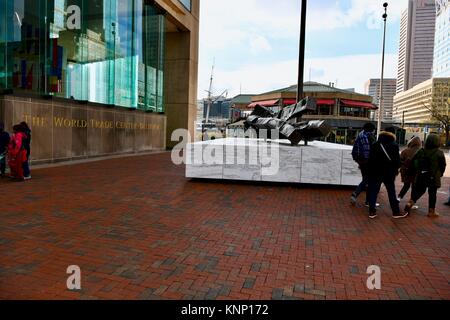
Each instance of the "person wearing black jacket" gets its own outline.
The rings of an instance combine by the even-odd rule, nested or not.
[[[31,146],[31,130],[26,122],[22,122],[18,125],[20,125],[21,131],[25,134],[25,138],[23,141],[23,146],[26,151],[27,155],[27,159],[26,160],[23,164],[24,180],[28,180],[31,179],[30,170],[30,165],[29,167],[30,162]]]
[[[6,167],[6,158],[7,147],[9,143],[10,139],[9,133],[4,130],[4,123],[0,121],[0,176],[4,176],[5,175]]]
[[[400,213],[399,202],[397,199],[395,187],[395,179],[399,172],[400,162],[399,145],[396,143],[395,128],[388,128],[381,132],[376,143],[372,145],[370,152],[368,163],[369,173],[369,218],[373,218],[377,217],[376,208],[376,201],[382,184],[385,185],[388,195],[390,204],[393,214],[393,218],[405,218],[409,213]]]

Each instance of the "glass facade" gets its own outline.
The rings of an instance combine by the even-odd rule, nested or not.
[[[435,43],[434,54],[434,58],[433,77],[450,77],[450,3],[443,3],[439,5],[438,14],[436,20]]]
[[[0,0],[0,89],[11,89],[15,92],[23,91],[83,101],[87,101],[157,112],[164,112],[163,90],[164,72],[164,40],[165,18],[155,8],[144,0]]]

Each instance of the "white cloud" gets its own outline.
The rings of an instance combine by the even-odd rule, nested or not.
[[[217,94],[227,88],[230,98],[240,93],[240,88],[242,85],[242,93],[258,94],[296,84],[297,80],[297,71],[298,65],[296,60],[289,60],[276,63],[258,64],[252,64],[241,66],[238,70],[226,71],[219,69],[215,70],[214,83],[214,92]],[[311,67],[312,81],[327,84],[331,82],[335,83],[337,82],[336,86],[340,88],[355,88],[357,92],[364,93],[364,83],[371,78],[379,78],[381,71],[381,64],[380,55],[355,55],[332,58],[320,58],[307,60],[305,68],[305,81],[309,81],[309,70]],[[385,74],[385,78],[395,78],[397,71],[397,55],[386,55]],[[207,83],[199,82],[199,89],[203,89],[207,88]],[[200,97],[204,97],[203,90],[199,90],[201,93]]]
[[[319,30],[332,30],[340,28],[348,28],[364,22],[368,29],[378,29],[382,27],[382,15],[384,12],[382,5],[385,1],[375,0],[351,0],[349,8],[342,10],[338,1],[334,6],[320,8],[320,10],[308,10],[308,29],[316,31]],[[391,22],[400,20],[402,10],[406,8],[407,0],[397,0],[395,1],[390,1],[388,8],[388,17]]]
[[[300,0],[285,0],[281,1],[265,0],[207,0],[202,2],[201,7],[200,32],[203,46],[210,48],[221,48],[228,45],[248,41],[256,31],[259,35],[269,38],[298,38],[300,7]],[[349,8],[342,10],[338,2],[327,6],[321,4],[320,8],[312,5],[308,12],[308,20],[307,27],[309,31],[326,30],[331,30],[339,28],[348,28],[362,22],[366,24],[368,28],[380,28],[382,24],[381,16],[383,12],[382,4],[384,0],[351,0]],[[402,9],[406,7],[407,0],[390,1],[388,12],[390,22],[399,20]]]
[[[272,49],[271,43],[279,40],[292,42],[296,47],[298,43],[300,0],[206,0],[201,2],[200,38],[199,97],[205,97],[204,91],[208,88],[212,59],[220,53],[237,52],[251,57],[262,56]],[[229,88],[230,93],[237,94],[241,83],[243,92],[260,92],[294,84],[297,76],[297,61],[284,61],[242,65],[231,71],[221,70],[221,65],[230,65],[229,61],[219,61],[216,66],[214,85],[219,92]],[[309,1],[308,22],[307,27],[309,31],[325,30],[330,32],[335,29],[350,28],[363,23],[370,29],[382,27],[383,0],[349,0],[346,9],[342,9],[342,2],[320,0]],[[309,74],[309,64],[313,70],[313,80],[326,83],[338,81],[338,87],[356,87],[361,92],[364,82],[370,77],[379,77],[380,61],[379,55],[356,55],[347,57],[324,59],[315,59],[308,61],[305,70],[306,78]],[[406,6],[407,0],[389,1],[388,13],[390,22],[398,21],[402,11]],[[389,61],[386,70],[391,77],[396,77],[396,57],[392,55],[387,57]],[[239,61],[232,61],[232,65],[239,64]]]
[[[269,51],[272,49],[272,48],[269,42],[265,37],[257,35],[253,37],[250,41],[250,52],[255,55],[262,52]]]

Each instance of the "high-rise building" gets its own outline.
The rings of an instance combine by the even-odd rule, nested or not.
[[[394,119],[399,122],[403,122],[406,124],[427,124],[438,123],[436,119],[432,117],[431,109],[444,115],[449,112],[447,103],[450,98],[450,78],[432,78],[421,83],[406,91],[396,95],[394,99]]]
[[[396,92],[399,93],[405,91],[426,80],[432,77],[435,32],[436,12],[435,0],[409,0],[407,9],[402,13],[400,29],[399,56],[398,65],[397,88]]]
[[[433,77],[450,77],[450,0],[436,0],[436,16],[435,39],[434,56],[433,73]]]
[[[393,103],[394,97],[396,93],[396,87],[397,79],[383,79],[383,98],[384,96],[383,105],[383,114],[382,121],[391,121],[393,112]],[[379,107],[380,85],[380,79],[371,79],[365,83],[365,93],[373,97],[373,103]],[[374,111],[374,119],[378,120],[378,111]]]

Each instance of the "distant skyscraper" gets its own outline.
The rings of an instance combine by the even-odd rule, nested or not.
[[[397,83],[397,93],[403,92],[420,83],[432,77],[434,46],[436,15],[436,9],[435,0],[409,0],[407,9],[402,13],[400,31],[399,55]]]
[[[393,103],[394,97],[396,93],[396,87],[397,79],[383,79],[383,94],[384,98],[383,111],[383,119],[381,120],[387,121],[391,121],[393,113]],[[373,103],[379,107],[380,83],[380,79],[370,79],[365,85],[365,93],[373,97]],[[378,111],[375,111],[375,120],[379,119],[378,118]]]
[[[433,77],[450,77],[450,0],[436,0],[436,11],[437,15],[436,20],[435,42],[434,51],[434,58]]]

